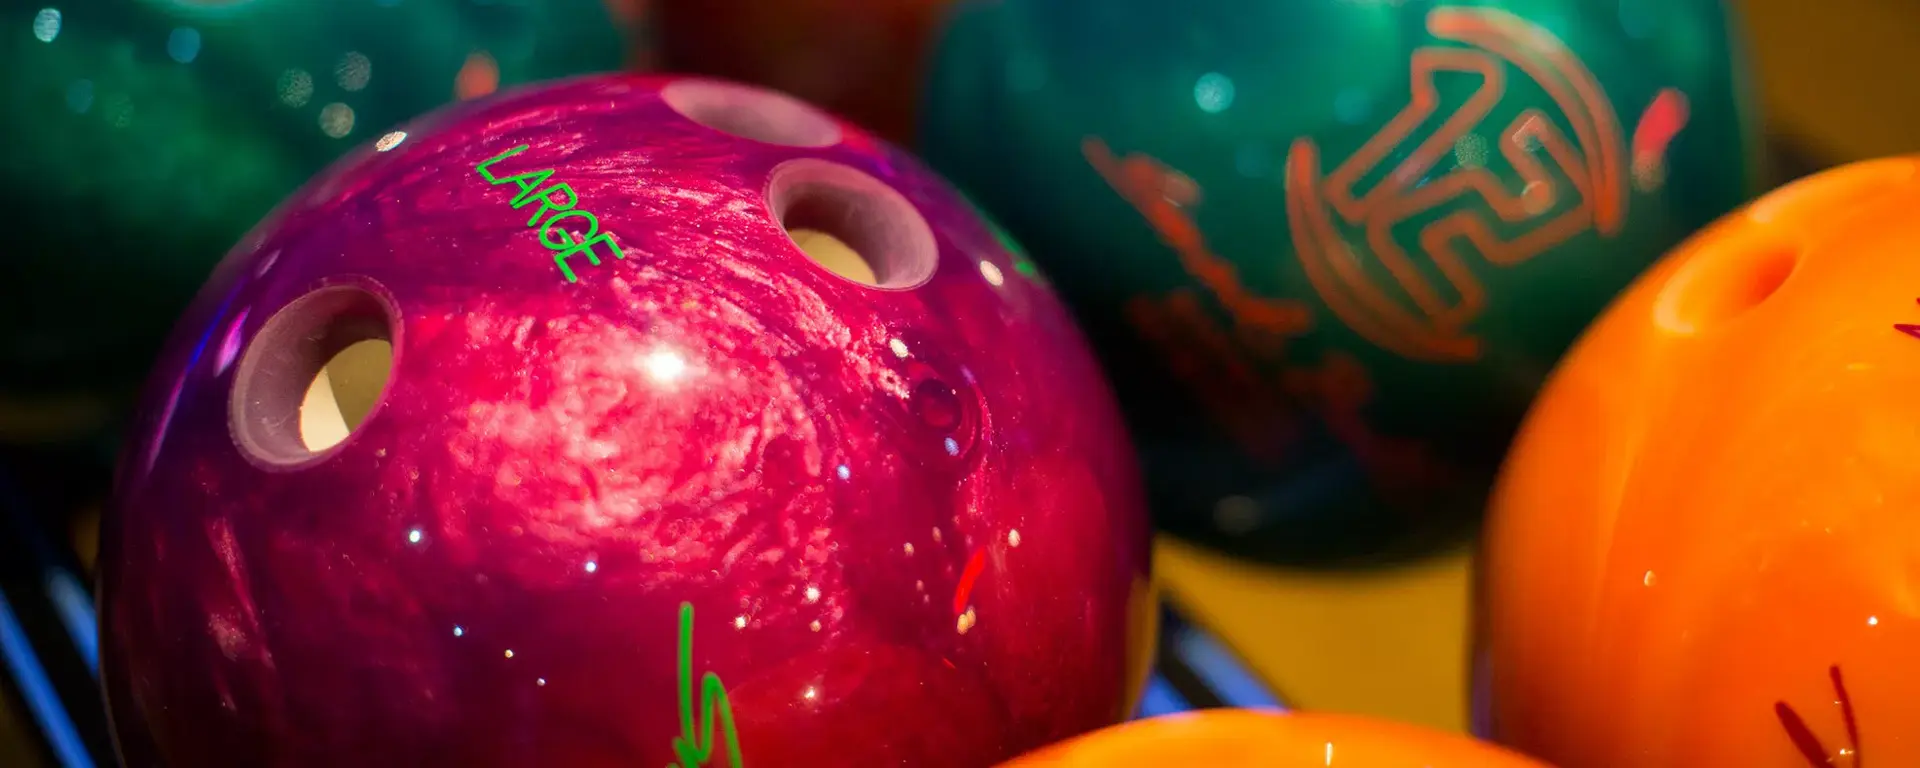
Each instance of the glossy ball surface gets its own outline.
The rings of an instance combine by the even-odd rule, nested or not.
[[[1426,551],[1456,540],[1477,521],[1502,452],[1533,393],[1560,353],[1615,292],[1671,245],[1747,198],[1754,156],[1736,37],[1718,0],[1428,2],[1004,0],[963,5],[941,43],[925,108],[924,155],[1027,245],[1081,316],[1117,385],[1142,449],[1153,505],[1165,527],[1239,552],[1294,562],[1349,562]]]
[[[666,69],[731,78],[770,87],[803,98],[846,117],[888,139],[901,142],[911,139],[931,38],[953,0],[652,0],[651,13],[659,31],[659,58]]]
[[[1508,750],[1464,737],[1427,728],[1350,715],[1232,709],[1208,709],[1127,723],[1059,744],[1005,764],[1002,768],[1160,768],[1167,765],[1188,768],[1539,768],[1548,767]]]
[[[13,7],[0,62],[9,82],[0,99],[12,118],[0,162],[9,219],[7,257],[0,260],[0,441],[15,433],[6,404],[75,392],[129,401],[167,331],[224,251],[283,198],[340,154],[436,106],[519,82],[620,67],[626,45],[602,0],[497,3],[460,0],[381,0],[208,2],[204,0],[103,0]]]
[[[716,81],[604,76],[533,87],[435,113],[352,153],[289,200],[231,252],[170,341],[125,454],[102,551],[103,674],[119,738],[131,765],[645,766],[695,764],[745,765],[981,765],[1120,720],[1130,709],[1152,641],[1147,524],[1136,471],[1115,404],[1067,311],[948,184],[902,152],[786,96]],[[382,399],[343,443],[316,453],[294,435],[300,393],[336,347],[363,339],[390,338],[393,369]],[[838,276],[804,255],[783,227],[824,232],[868,255],[878,287]]]
[[[1642,277],[1583,337],[1553,376],[1521,430],[1490,509],[1480,577],[1478,730],[1565,768],[1612,766],[1879,766],[1920,764],[1920,544],[1920,487],[1911,462],[1920,449],[1920,399],[1920,260],[1920,158],[1905,157],[1843,167],[1787,185],[1691,239]]]

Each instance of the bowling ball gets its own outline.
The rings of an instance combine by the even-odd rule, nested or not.
[[[1169,715],[1123,724],[1056,745],[1005,764],[1002,768],[1157,768],[1176,765],[1194,768],[1406,768],[1413,765],[1434,768],[1547,768],[1518,754],[1468,738],[1415,726],[1348,715],[1232,709],[1212,709]]]
[[[1068,311],[945,182],[902,151],[795,99],[726,81],[603,75],[523,89],[429,114],[361,146],[289,199],[230,252],[169,341],[123,456],[100,550],[103,675],[120,746],[132,765],[686,766],[701,765],[985,765],[1123,719],[1142,685],[1154,627],[1145,500],[1118,409]]]
[[[1779,189],[1686,242],[1634,284],[1586,333],[1553,375],[1519,434],[1490,506],[1480,577],[1478,732],[1562,766],[1859,766],[1920,765],[1920,554],[1920,486],[1910,465],[1920,446],[1920,404],[1911,395],[1920,377],[1920,222],[1920,157],[1866,162],[1813,176]]]
[[[1079,314],[1115,381],[1141,449],[1153,507],[1167,529],[1238,553],[1297,564],[1356,564],[1443,549],[1474,528],[1506,443],[1550,365],[1609,298],[1670,245],[1745,199],[1755,165],[1747,87],[1727,9],[1716,0],[1434,2],[1001,0],[962,5],[940,45],[924,110],[924,155],[1025,243]]]
[[[842,114],[891,140],[906,141],[911,135],[930,42],[952,0],[651,0],[650,17],[658,35],[658,59],[666,69],[737,79],[782,90]]]
[[[153,360],[164,334],[224,251],[279,200],[352,145],[441,104],[531,79],[616,68],[623,59],[622,35],[599,0],[342,0],[320,3],[289,0],[108,0],[58,5],[12,4],[20,23],[0,55],[9,82],[0,99],[10,116],[8,146],[0,153],[1,203],[10,215],[8,256],[0,261],[0,438],[70,439],[64,428],[113,419],[111,401],[131,396]]]

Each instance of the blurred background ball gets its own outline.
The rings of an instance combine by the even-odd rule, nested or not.
[[[1755,181],[1756,137],[1737,27],[1719,0],[1437,2],[1001,0],[961,4],[939,43],[921,121],[924,155],[1021,239],[1077,309],[1116,382],[1142,449],[1155,511],[1166,528],[1236,552],[1295,563],[1356,563],[1457,544],[1476,521],[1504,447],[1533,393],[1564,347],[1613,294],[1670,245],[1745,199]]]
[[[104,0],[30,8],[20,3],[0,59],[10,138],[0,154],[0,204],[10,213],[8,256],[0,261],[0,441],[58,440],[103,425],[150,367],[162,335],[225,250],[275,203],[336,156],[435,106],[537,79],[618,68],[627,57],[626,30],[600,0],[232,0]]]
[[[650,13],[659,34],[659,61],[664,69],[714,75],[768,86],[814,102],[899,143],[910,141],[915,127],[919,93],[923,86],[930,43],[953,0],[651,0]]]

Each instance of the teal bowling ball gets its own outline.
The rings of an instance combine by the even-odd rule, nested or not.
[[[5,42],[0,45],[0,102],[8,116],[8,138],[0,149],[0,201],[9,222],[5,256],[0,256],[0,442],[71,437],[62,433],[100,427],[145,375],[161,339],[222,255],[277,202],[346,150],[381,137],[395,125],[443,104],[524,82],[620,67],[632,51],[627,0],[37,0],[7,3]]]
[[[920,147],[925,157],[1010,230],[1080,314],[1129,410],[1161,526],[1245,556],[1303,565],[1351,565],[1416,556],[1458,543],[1473,530],[1504,449],[1542,379],[1589,320],[1643,268],[1691,232],[1745,201],[1759,185],[1756,115],[1736,17],[1719,0],[1483,0],[1479,2],[1324,0],[988,0],[961,4],[939,39],[922,105]]]

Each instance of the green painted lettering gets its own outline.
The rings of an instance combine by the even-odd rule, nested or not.
[[[573,249],[569,249],[556,254],[554,258],[554,262],[561,272],[565,280],[570,283],[578,281],[575,273],[567,263],[566,259],[579,252]],[[592,265],[599,266],[600,260],[589,251],[585,253]]]
[[[597,217],[588,211],[569,210],[554,214],[540,225],[539,235],[542,242],[548,249],[561,250],[575,247],[599,234]],[[571,231],[563,229],[559,230],[562,237],[557,240],[549,237],[558,221],[570,217],[581,217],[587,219],[587,233],[575,240]]]
[[[515,155],[529,148],[529,145],[523,144],[508,150],[475,166],[475,170],[490,184],[500,184],[486,168],[501,160]]]
[[[565,261],[574,255],[585,255],[592,265],[598,266],[602,261],[591,251],[594,245],[604,243],[615,259],[624,259],[624,254],[608,233],[601,233],[585,239],[555,254],[555,262],[568,282],[575,282],[574,273]],[[563,234],[571,235],[562,230]]]
[[[532,171],[501,179],[494,184],[516,183],[521,191],[512,201],[513,207],[517,209],[523,206],[533,198],[532,190],[537,189],[553,175],[554,170],[550,169]]]
[[[527,226],[534,226],[548,210],[565,211],[572,210],[579,201],[577,195],[567,183],[557,182],[535,193],[531,199],[539,199],[542,203],[540,207],[528,221]],[[565,193],[564,203],[556,203],[551,195]],[[516,198],[514,207],[517,209],[523,207],[525,203]]]
[[[555,258],[555,262],[568,282],[577,282],[571,267],[566,262],[566,258],[580,252],[582,246],[595,240],[601,236],[598,230],[597,219],[590,212],[569,210],[556,214],[545,222],[539,230],[540,239],[549,249],[562,251]],[[555,231],[554,224],[558,220],[569,216],[578,216],[588,218],[588,230],[585,235],[576,238],[574,233],[566,229],[557,229],[559,237],[557,241],[549,237],[549,233]],[[600,260],[589,250],[584,252],[592,265],[599,266]]]
[[[544,246],[557,253],[554,257],[555,264],[568,283],[578,282],[578,277],[567,261],[574,256],[584,255],[593,266],[601,265],[601,259],[594,251],[595,246],[601,246],[616,259],[625,259],[624,253],[610,233],[601,233],[597,215],[576,208],[581,201],[576,191],[566,182],[547,183],[555,173],[554,169],[538,170],[509,176],[497,177],[488,169],[495,163],[525,151],[529,146],[524,144],[503,152],[475,166],[476,172],[491,185],[501,185],[511,182],[519,186],[519,191],[510,201],[511,207],[518,211],[538,199],[541,204],[525,224],[530,228],[538,227],[538,236]],[[585,218],[585,234],[562,228],[555,236],[556,224],[567,217]]]
[[[680,610],[678,664],[679,714],[683,734],[672,741],[672,748],[681,768],[696,768],[707,765],[714,755],[715,725],[719,726],[725,742],[727,760],[726,765],[732,768],[744,768],[744,759],[740,751],[733,716],[724,686],[716,673],[709,671],[702,677],[698,724],[702,727],[697,732],[692,681],[692,624],[694,612],[691,604],[682,602]]]

